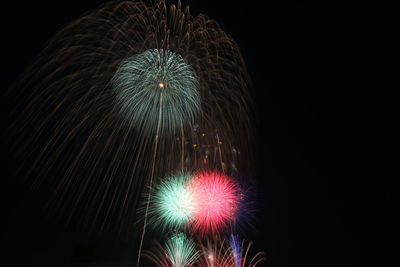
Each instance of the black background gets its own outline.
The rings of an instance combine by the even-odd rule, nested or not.
[[[248,229],[248,238],[255,241],[255,250],[264,250],[267,254],[266,266],[397,266],[399,214],[395,202],[398,198],[398,128],[399,48],[400,5],[387,1],[376,1],[370,4],[364,2],[334,1],[328,4],[323,1],[203,1],[182,1],[184,5],[190,4],[192,15],[203,13],[218,21],[240,46],[254,85],[257,108],[257,171],[259,208],[253,228]],[[40,201],[17,181],[19,177],[11,172],[16,163],[3,143],[2,155],[1,210],[3,214],[1,236],[4,256],[0,257],[0,266],[60,266],[71,261],[69,256],[80,241],[66,230],[40,216]],[[1,72],[1,87],[4,92],[23,70],[32,62],[50,37],[61,27],[88,10],[95,8],[101,1],[9,1],[1,4],[2,45]],[[120,244],[99,257],[108,262],[129,258],[129,245]],[[13,118],[3,116],[3,134]],[[3,115],[11,105],[4,96],[2,102]],[[22,204],[22,199],[28,199],[31,205]],[[94,247],[108,247],[98,243]]]

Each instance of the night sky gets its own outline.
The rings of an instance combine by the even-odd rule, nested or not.
[[[267,256],[266,266],[399,266],[399,212],[395,202],[398,198],[399,160],[398,133],[399,116],[399,47],[400,5],[389,1],[377,1],[373,4],[339,1],[328,4],[323,1],[266,1],[266,6],[261,6],[261,1],[203,1],[182,1],[184,6],[190,3],[192,15],[203,13],[218,21],[223,29],[239,44],[253,82],[257,121],[256,129],[257,205],[252,226],[245,229],[246,237],[255,242],[254,251],[263,250]],[[0,188],[1,208],[1,249],[0,266],[72,266],[73,259],[83,253],[95,261],[91,266],[122,266],[136,255],[129,242],[115,241],[108,238],[86,238],[44,216],[44,198],[30,191],[22,181],[22,175],[14,171],[19,164],[7,144],[8,130],[14,118],[7,112],[14,104],[3,94],[1,101],[2,121],[1,166],[3,175]],[[2,4],[2,33],[1,86],[4,93],[44,47],[46,41],[63,26],[104,1],[8,1]]]

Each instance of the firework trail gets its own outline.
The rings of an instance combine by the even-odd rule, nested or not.
[[[238,238],[233,235],[231,235],[231,237],[229,241],[229,244],[232,256],[234,263],[234,267],[242,267],[242,246],[239,241]]]
[[[198,261],[197,266],[202,267],[223,267],[232,266],[233,264],[229,249],[226,248],[226,241],[223,239],[215,239],[213,240],[208,240],[206,244],[201,244],[201,255]]]
[[[224,240],[220,241],[208,242],[207,245],[203,245],[201,249],[202,255],[198,262],[197,266],[200,267],[254,267],[261,263],[261,262],[265,260],[263,252],[259,252],[255,254],[252,258],[249,258],[250,250],[252,246],[252,241],[245,247],[244,242],[240,242],[238,238],[231,234],[228,242]]]
[[[220,28],[219,24],[203,15],[192,17],[188,8],[182,9],[181,4],[168,6],[162,0],[148,7],[143,2],[124,1],[107,3],[75,20],[61,29],[48,43],[37,59],[20,78],[11,92],[16,98],[17,106],[15,110],[17,116],[12,133],[16,153],[24,163],[21,168],[31,180],[34,188],[46,188],[45,192],[52,192],[48,199],[50,210],[66,223],[72,223],[83,231],[121,233],[125,236],[137,230],[132,227],[143,190],[147,187],[152,188],[152,184],[178,170],[196,170],[213,169],[235,177],[247,176],[252,167],[251,140],[251,106],[248,75],[238,45]]]

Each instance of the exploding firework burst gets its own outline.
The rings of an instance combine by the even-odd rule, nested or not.
[[[164,248],[157,242],[157,248],[153,251],[147,251],[143,254],[153,262],[159,267],[180,267],[191,266],[195,263],[199,256],[199,251],[197,250],[193,241],[188,239],[184,234],[180,233],[172,236],[166,243]]]
[[[195,201],[190,193],[187,189],[187,183],[190,178],[190,173],[179,173],[170,177],[163,179],[159,185],[155,188],[150,215],[151,221],[154,226],[160,226],[164,229],[178,228],[186,225],[191,218],[195,207]]]
[[[201,234],[209,233],[214,235],[234,221],[239,206],[240,196],[241,192],[238,183],[231,178],[219,172],[214,172],[208,171],[195,174],[188,184],[188,190],[195,201],[195,206],[191,221],[193,231],[198,232]]]
[[[52,38],[37,60],[20,78],[14,89],[21,93],[18,97],[17,118],[12,135],[18,155],[22,155],[27,175],[32,177],[34,187],[41,188],[45,183],[47,192],[52,192],[49,198],[50,208],[66,222],[73,222],[80,229],[87,232],[87,227],[96,232],[103,230],[122,232],[131,228],[143,190],[155,180],[177,170],[215,169],[230,174],[249,171],[251,165],[251,115],[251,108],[248,76],[238,46],[215,22],[202,15],[192,17],[188,8],[182,9],[180,4],[167,7],[163,0],[149,6],[139,1],[109,2],[67,25]]]
[[[184,60],[181,55],[171,51],[160,49],[152,49],[133,56],[122,62],[115,74],[113,80],[113,85],[114,89],[117,93],[116,98],[116,105],[118,110],[124,117],[132,127],[149,134],[172,135],[184,124],[193,125],[194,120],[199,112],[200,106],[200,98],[198,90],[198,82],[195,74],[191,67]],[[157,126],[160,130],[157,134]]]

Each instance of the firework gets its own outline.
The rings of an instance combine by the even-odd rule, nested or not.
[[[196,261],[199,256],[199,252],[197,250],[193,241],[188,239],[183,233],[179,233],[172,236],[166,243],[164,248],[157,243],[157,247],[155,251],[148,251],[144,253],[145,256],[155,263],[158,267],[179,267],[192,266]]]
[[[177,170],[215,169],[228,174],[247,173],[251,168],[251,106],[248,74],[237,44],[219,27],[218,23],[203,15],[192,17],[188,8],[182,9],[180,4],[168,7],[163,0],[149,6],[140,1],[117,1],[105,4],[68,24],[55,35],[40,54],[37,61],[28,68],[13,88],[12,94],[16,96],[16,120],[11,134],[16,153],[22,157],[23,168],[32,180],[33,187],[40,188],[45,184],[45,192],[52,192],[49,198],[49,208],[60,216],[61,221],[76,223],[77,228],[87,231],[88,227],[95,232],[108,230],[119,233],[131,228],[143,190],[159,178]]]
[[[231,178],[221,173],[208,171],[209,172],[198,172],[189,182],[187,188],[195,202],[195,206],[191,222],[194,231],[203,234],[207,233],[216,234],[234,220],[238,209],[240,197],[240,189],[238,183]]]
[[[233,235],[231,235],[229,242],[230,249],[234,263],[234,267],[242,267],[242,263],[241,265],[242,259],[242,246],[237,237]]]
[[[201,256],[199,259],[197,266],[202,267],[230,267],[234,265],[232,259],[229,248],[227,249],[225,240],[217,239],[212,240],[214,241],[208,240],[206,245],[201,245]]]
[[[179,54],[171,51],[160,49],[152,49],[133,56],[123,61],[118,68],[113,78],[113,85],[114,89],[117,93],[116,98],[116,105],[119,113],[123,115],[124,117],[132,127],[148,134],[173,135],[183,124],[191,126],[196,118],[200,108],[200,98],[198,88],[198,82],[192,69]],[[157,134],[157,126],[159,122],[160,131]]]
[[[150,214],[151,220],[154,226],[161,226],[164,230],[167,229],[183,227],[191,219],[195,206],[195,201],[190,193],[187,189],[187,183],[190,178],[190,173],[181,172],[170,177],[163,179],[159,185],[155,188],[154,195],[152,199],[152,205]]]
[[[238,238],[231,234],[228,243],[224,240],[215,242],[209,242],[205,245],[202,246],[202,256],[199,260],[197,266],[202,267],[255,267],[260,263],[265,260],[263,252],[259,252],[255,254],[252,258],[249,258],[250,250],[252,246],[252,242],[248,243],[248,245],[244,248],[244,241],[240,242]]]
[[[235,180],[221,173],[214,171],[204,171],[193,174],[186,172],[180,172],[170,177],[164,178],[159,185],[155,187],[154,194],[150,206],[150,221],[153,226],[165,230],[186,228],[193,232],[202,235],[215,235],[220,233],[229,225],[235,222],[239,207],[242,194],[238,184]]]
[[[150,251],[146,251],[142,254],[149,259],[159,267],[193,266],[202,267],[254,267],[259,265],[265,258],[263,252],[258,252],[251,257],[250,254],[252,243],[250,241],[246,246],[243,240],[242,242],[235,236],[231,234],[228,242],[224,239],[215,238],[211,240],[210,239],[204,244],[200,245],[200,251],[197,251],[193,241],[189,240],[186,236],[181,233],[179,233],[170,238],[163,247],[157,242],[155,247]]]

